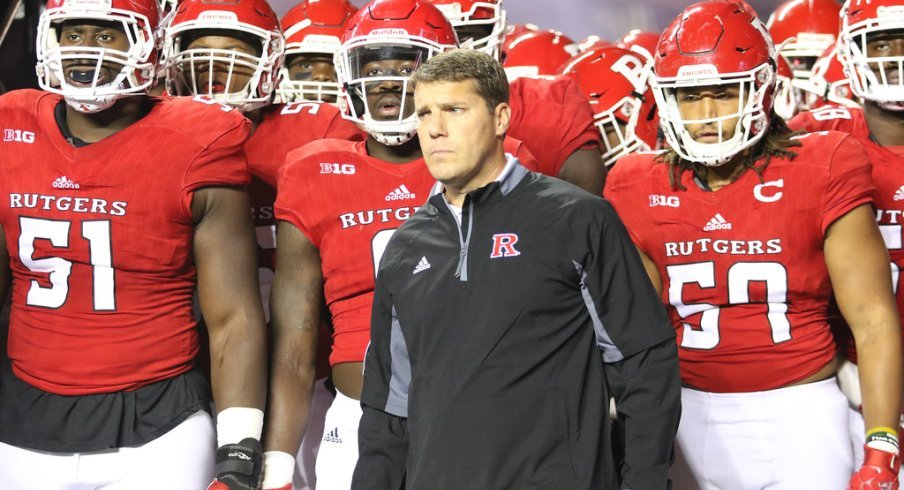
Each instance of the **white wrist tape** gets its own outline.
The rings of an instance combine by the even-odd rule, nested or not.
[[[217,415],[217,446],[221,447],[228,444],[236,444],[247,438],[252,438],[260,441],[262,433],[264,414],[262,410],[254,408],[240,407],[231,407],[223,410]]]
[[[282,488],[293,481],[296,462],[295,458],[290,454],[280,451],[268,451],[263,454],[263,470],[264,474],[263,485],[263,489],[276,488]]]

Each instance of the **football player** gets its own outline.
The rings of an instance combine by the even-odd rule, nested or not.
[[[522,77],[535,78],[554,79],[559,73],[564,64],[576,53],[577,47],[575,42],[558,31],[550,30],[526,30],[524,33],[506,38],[503,44],[501,57],[505,68],[507,77],[510,82]],[[569,51],[569,46],[574,46],[573,51]]]
[[[334,329],[330,361],[336,397],[328,411],[316,464],[317,487],[335,490],[349,489],[357,457],[357,428],[361,416],[360,399],[364,353],[370,337],[370,315],[376,269],[384,247],[396,228],[419,208],[434,182],[424,163],[415,130],[417,122],[409,77],[421,62],[456,45],[455,31],[439,10],[423,0],[377,0],[365,6],[350,20],[337,57],[337,74],[343,90],[345,116],[366,130],[367,141],[323,140],[290,153],[279,177],[276,216],[278,220],[277,268],[271,299],[275,340],[273,357],[291,367],[297,360],[312,357],[321,314],[329,315]],[[284,427],[295,424],[294,434],[304,427],[305,386],[312,382],[299,371],[275,366],[270,400],[285,407]],[[530,157],[519,142],[509,141],[507,150],[529,164]],[[328,313],[323,311],[324,297]]]
[[[872,164],[872,180],[876,187],[873,197],[876,209],[875,216],[890,256],[893,283],[899,312],[904,312],[904,289],[900,284],[900,270],[904,263],[904,253],[901,216],[904,211],[904,182],[900,169],[904,162],[904,80],[901,76],[904,65],[904,4],[901,0],[851,0],[843,6],[839,39],[839,56],[849,77],[851,92],[862,102],[862,109],[851,107],[827,106],[800,114],[790,123],[791,128],[810,131],[836,130],[848,133],[863,144]],[[866,367],[867,360],[860,351],[860,339],[841,327],[839,344],[848,361],[839,373],[843,388],[851,401],[851,434],[856,446],[864,442],[864,429],[872,427],[865,403],[869,394],[868,387],[858,385],[857,367],[862,372]]]
[[[834,44],[838,36],[840,4],[834,0],[787,0],[776,8],[767,21],[767,28],[776,47],[780,47],[779,54],[787,60],[793,72],[795,79],[804,80],[809,78],[814,63],[824,50]]]
[[[645,54],[650,61],[656,49],[660,35],[654,32],[643,31],[638,29],[632,29],[616,42],[616,46],[625,49]]]
[[[683,384],[678,447],[693,481],[676,481],[678,488],[731,489],[792,488],[837,488],[850,479],[851,488],[891,488],[898,472],[897,428],[902,378],[900,329],[881,235],[873,220],[870,164],[862,145],[848,135],[832,131],[795,136],[772,110],[775,71],[769,37],[759,21],[730,2],[714,0],[690,6],[667,27],[655,58],[653,89],[671,150],[660,155],[636,154],[623,158],[613,170],[607,192],[631,233],[655,285],[660,288],[677,331]],[[866,463],[855,469],[847,426],[847,402],[834,380],[837,361],[827,311],[832,295],[850,324],[860,353],[864,413],[867,425]]]
[[[248,174],[242,147],[250,126],[238,112],[208,99],[146,97],[156,71],[159,12],[156,0],[51,0],[42,14],[38,34],[38,75],[43,91],[17,91],[0,97],[0,117],[4,122],[2,189],[6,204],[0,208],[2,297],[9,279],[13,298],[8,350],[13,370],[4,372],[0,392],[0,479],[4,488],[202,489],[215,477],[210,489],[255,489],[260,484],[261,436],[266,386],[265,325],[257,289],[253,235],[245,190]],[[191,307],[196,286],[208,330],[213,401],[217,406],[216,431],[210,414],[211,387],[197,365],[200,342]]]
[[[812,100],[804,97],[798,84],[806,81],[811,77],[814,64],[826,49],[835,44],[838,33],[840,4],[835,0],[785,0],[770,16],[767,22],[767,28],[775,45],[779,51],[779,55],[786,60],[792,72],[792,89],[795,93],[794,99],[799,103],[798,110],[807,110],[811,108],[809,104]],[[789,119],[793,114],[787,108],[781,116]]]
[[[337,104],[341,88],[338,83],[334,66],[334,58],[340,43],[340,38],[348,20],[358,9],[346,0],[321,0],[313,2],[305,0],[301,2],[286,13],[280,21],[286,37],[285,61],[279,72],[277,97],[280,102],[299,102],[307,100]]]
[[[828,48],[815,62],[809,79],[795,82],[795,86],[801,89],[803,97],[807,98],[810,109],[816,109],[828,105],[833,105],[851,108],[857,108],[861,107],[851,90],[849,77],[837,53],[838,45],[836,44]]]
[[[564,67],[562,74],[573,78],[577,81],[594,111],[595,125],[599,128],[606,150],[603,155],[605,165],[610,166],[623,156],[638,151],[647,151],[657,148],[657,130],[659,123],[654,99],[648,83],[649,71],[645,69],[646,62],[642,54],[612,46],[588,51],[575,58]]]
[[[605,180],[605,168],[601,156],[602,143],[599,132],[593,125],[593,112],[574,80],[558,78],[551,80],[522,77],[510,82],[510,104],[512,112],[508,135],[525,143],[538,162],[542,173],[568,181],[596,194],[601,193]],[[518,37],[518,34],[506,34],[505,15],[501,0],[428,0],[445,13],[455,28],[463,48],[479,49],[498,58],[504,37]],[[523,32],[540,31],[534,26],[527,26]]]
[[[337,108],[327,104],[304,101],[281,104],[271,103],[283,52],[283,40],[276,15],[265,0],[238,0],[234,2],[212,3],[201,0],[188,0],[181,3],[166,36],[165,49],[167,53],[167,84],[174,95],[202,95],[229,105],[243,112],[252,124],[251,134],[244,146],[253,177],[249,190],[259,249],[259,270],[262,302],[269,306],[269,294],[273,279],[276,219],[273,210],[276,174],[290,151],[322,138],[361,139],[361,133],[354,125],[343,119]],[[295,456],[298,452],[297,435],[278,428],[280,403],[271,403],[269,420],[277,425],[267,427],[266,488],[280,488],[292,481]],[[299,456],[298,481],[300,487],[313,486],[312,463],[319,435],[311,435]],[[320,366],[314,407],[324,406],[329,403],[319,398],[329,394],[324,388],[326,369]],[[323,413],[312,413],[311,418],[323,417]]]

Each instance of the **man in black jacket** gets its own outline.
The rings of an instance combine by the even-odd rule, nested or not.
[[[359,443],[360,457],[351,486],[355,489],[541,489],[581,490],[618,488],[667,489],[669,460],[679,416],[679,378],[674,333],[622,223],[607,202],[562,181],[529,172],[501,146],[509,121],[508,86],[501,65],[484,53],[461,50],[440,55],[424,64],[414,76],[419,139],[430,173],[439,180],[429,200],[391,239],[383,256],[376,285],[369,349],[366,358]],[[626,461],[620,477],[615,472],[609,433],[608,400],[611,391],[626,429]]]

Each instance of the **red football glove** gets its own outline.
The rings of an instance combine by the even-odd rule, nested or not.
[[[230,490],[228,486],[224,483],[218,481],[218,480],[214,479],[209,485],[206,490]]]
[[[290,483],[282,487],[276,488],[268,488],[263,490],[293,490],[292,488],[292,484]]]
[[[899,490],[898,473],[900,466],[898,455],[864,445],[864,464],[852,477],[849,483],[849,490]]]

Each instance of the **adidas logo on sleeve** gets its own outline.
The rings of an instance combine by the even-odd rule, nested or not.
[[[427,260],[425,256],[423,256],[418,263],[412,273],[413,275],[424,271],[430,268],[431,266],[429,262]]]

